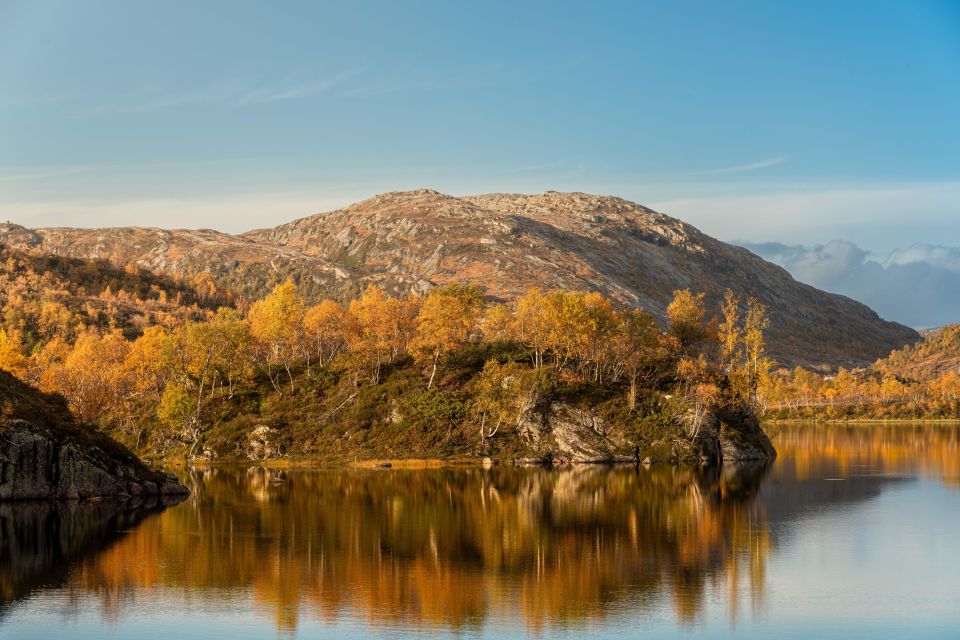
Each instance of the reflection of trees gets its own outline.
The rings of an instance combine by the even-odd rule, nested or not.
[[[278,628],[294,629],[303,610],[331,621],[348,607],[378,622],[464,628],[480,625],[490,614],[521,615],[531,628],[582,621],[647,606],[669,593],[680,621],[692,621],[702,609],[707,588],[730,589],[733,601],[741,581],[759,598],[770,537],[755,496],[766,467],[708,470],[656,466],[642,469],[482,470],[291,472],[280,482],[275,472],[259,469],[243,472],[212,470],[194,472],[195,493],[185,504],[145,523],[124,540],[83,565],[73,586],[77,596],[96,591],[112,611],[136,587],[167,587],[196,599],[234,598],[250,589],[258,606],[275,619]]]
[[[138,525],[144,518],[163,509],[163,505],[156,497],[144,502],[137,501],[123,502],[107,500],[101,501],[52,503],[48,502],[0,503],[0,614],[11,603],[30,594],[33,590],[64,582],[71,567],[92,556],[122,537],[127,530]],[[163,498],[167,505],[176,500]]]
[[[925,477],[942,479],[956,488],[960,488],[960,429],[956,424],[904,423],[889,425],[865,423],[861,424],[789,425],[782,426],[774,439],[781,459],[777,466],[778,475],[788,474],[798,480],[819,479],[826,474],[845,476],[857,473],[857,468],[867,466],[892,474],[918,474]]]

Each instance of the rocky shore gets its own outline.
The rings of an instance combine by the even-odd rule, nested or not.
[[[116,441],[75,422],[62,398],[43,393],[18,380],[4,371],[0,371],[0,490],[0,501],[17,500],[69,500],[111,497],[119,498],[184,495],[190,492],[173,474],[153,470]]]
[[[674,437],[646,443],[637,443],[589,409],[562,403],[550,403],[525,413],[517,428],[517,434],[531,452],[530,456],[516,461],[523,464],[683,462],[726,463],[769,460],[776,457],[776,451],[752,409],[743,404],[715,406],[695,421],[693,416],[687,416],[684,437]]]

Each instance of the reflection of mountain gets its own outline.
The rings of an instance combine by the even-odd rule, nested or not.
[[[71,567],[95,557],[99,553],[140,523],[148,516],[163,510],[164,506],[154,498],[145,503],[120,502],[111,500],[87,502],[0,502],[0,617],[12,602],[27,596],[37,588],[63,583]],[[164,498],[167,505],[181,498]]]
[[[193,496],[184,504],[146,522],[109,549],[87,560],[66,588],[72,601],[93,592],[118,607],[143,588],[181,591],[191,601],[224,602],[252,593],[257,609],[272,617],[279,628],[294,629],[303,613],[330,621],[351,610],[377,622],[450,629],[472,628],[501,614],[525,620],[533,630],[549,623],[577,623],[667,602],[684,622],[700,614],[710,585],[735,586],[743,578],[759,598],[769,542],[763,515],[753,501],[767,467],[705,469],[656,467],[637,469],[580,468],[562,471],[501,469],[480,470],[288,472],[280,483],[273,472],[255,468],[247,472],[210,469],[195,472]]]

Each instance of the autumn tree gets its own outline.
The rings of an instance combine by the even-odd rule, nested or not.
[[[631,411],[636,407],[639,381],[645,376],[655,377],[663,373],[660,365],[667,359],[662,346],[661,333],[652,316],[637,308],[620,310],[616,315],[616,325],[606,346],[609,360],[613,369],[610,376],[614,379],[619,379],[622,373],[629,384],[628,393],[628,405]]]
[[[743,331],[740,312],[741,300],[728,288],[725,292],[724,299],[721,308],[721,320],[718,327],[718,340],[720,347],[720,368],[729,375],[734,373],[734,370],[740,359],[742,347],[742,337]]]
[[[255,342],[249,322],[236,310],[221,306],[210,321],[212,338],[218,345],[212,362],[217,376],[214,382],[226,386],[228,397],[232,398],[238,385],[252,379]]]
[[[416,361],[429,363],[432,367],[427,389],[431,389],[439,365],[444,357],[467,342],[474,330],[483,307],[482,293],[476,286],[454,284],[432,290],[422,301],[416,320],[416,329],[408,347]]]
[[[288,281],[283,284],[277,285],[268,296],[252,305],[248,314],[251,332],[261,347],[265,362],[265,369],[270,380],[276,390],[282,393],[273,372],[275,367],[282,367],[285,371],[292,391],[294,387],[292,369],[301,352],[303,329],[304,303],[292,281]]]
[[[123,365],[129,349],[129,342],[118,332],[114,331],[101,336],[96,331],[88,330],[79,336],[75,344],[63,361],[47,369],[40,378],[40,385],[43,390],[59,393],[66,398],[72,411],[83,422],[92,423],[104,418],[126,415],[119,410],[130,391],[131,381]]]
[[[517,299],[513,316],[514,320],[512,328],[513,337],[528,349],[534,368],[539,370],[544,365],[544,355],[550,344],[550,339],[554,332],[551,323],[550,315],[547,310],[547,297],[540,289],[531,289]]]
[[[351,352],[358,358],[362,365],[370,369],[374,384],[379,383],[382,365],[391,362],[399,355],[404,352],[414,330],[417,305],[415,301],[402,301],[391,297],[376,287],[371,286],[367,288],[359,298],[352,301],[349,308],[349,320],[348,343]]]
[[[174,338],[163,326],[150,326],[131,345],[124,364],[125,368],[129,371],[134,382],[134,392],[152,401],[159,401],[176,362]]]
[[[668,333],[675,339],[680,353],[691,353],[701,349],[708,336],[708,331],[705,322],[704,293],[692,294],[689,289],[674,291],[674,298],[667,308]]]
[[[323,300],[318,304],[310,307],[306,310],[304,318],[304,335],[307,345],[306,349],[308,372],[310,368],[311,354],[316,356],[318,365],[324,367],[343,349],[346,343],[348,324],[347,313],[342,306],[331,300]]]
[[[538,378],[537,373],[516,363],[501,364],[495,360],[490,360],[485,365],[475,384],[476,400],[473,407],[479,418],[479,428],[482,439],[493,438],[505,424],[516,426],[526,410],[532,408],[536,401]]]
[[[753,297],[747,300],[747,310],[744,318],[743,339],[749,383],[749,393],[756,404],[758,397],[758,388],[762,380],[769,372],[770,364],[765,354],[765,341],[764,332],[769,325],[765,306]]]
[[[24,346],[18,332],[13,332],[9,333],[0,328],[0,368],[7,371],[17,377],[22,378],[26,375],[29,365],[29,361],[24,352]]]

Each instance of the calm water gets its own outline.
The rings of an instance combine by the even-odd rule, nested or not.
[[[438,637],[648,637],[959,638],[960,630],[960,427],[904,426],[787,427],[774,436],[781,457],[772,465],[717,470],[667,467],[563,470],[475,470],[287,472],[283,481],[266,469],[193,470],[193,495],[181,505],[126,511],[109,502],[70,506],[24,505],[0,507],[0,639],[103,638],[171,639]]]

